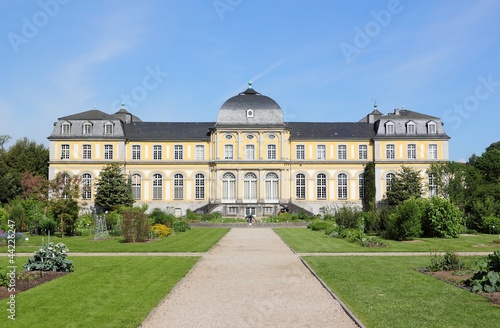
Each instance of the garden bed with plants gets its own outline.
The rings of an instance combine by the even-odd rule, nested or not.
[[[46,272],[42,271],[24,271],[16,276],[15,292],[10,292],[8,286],[0,286],[0,300],[10,297],[12,294],[16,295],[21,292],[25,291],[38,286],[44,283],[58,278],[69,273],[67,272],[58,272],[50,271]]]

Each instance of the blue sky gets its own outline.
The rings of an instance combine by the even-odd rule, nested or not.
[[[47,138],[57,118],[96,108],[108,113],[116,112],[124,100],[128,110],[145,121],[187,121],[214,122],[222,102],[244,89],[251,79],[256,90],[276,100],[283,109],[286,121],[318,121],[347,122],[358,121],[373,109],[373,99],[377,99],[379,110],[386,114],[401,107],[441,118],[450,137],[450,160],[464,160],[474,153],[481,154],[488,145],[500,139],[500,41],[498,20],[500,2],[492,0],[465,1],[399,0],[342,1],[324,0],[242,0],[108,1],[52,0],[24,1],[3,1],[0,16],[0,33],[3,37],[0,52],[1,73],[0,78],[0,135],[8,134],[13,138],[7,146],[23,136],[48,146]]]

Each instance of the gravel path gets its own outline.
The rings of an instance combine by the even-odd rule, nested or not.
[[[205,254],[191,271],[147,318],[141,327],[328,327],[358,327],[339,304],[301,262],[298,256],[291,251],[271,229],[259,229],[233,228],[212,250]]]

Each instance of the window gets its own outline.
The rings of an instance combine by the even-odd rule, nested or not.
[[[304,160],[305,158],[305,146],[303,145],[297,145],[296,148],[296,159],[299,160]]]
[[[113,159],[113,145],[104,145],[104,159],[108,159],[109,160]]]
[[[70,146],[68,144],[64,144],[62,145],[61,146],[61,159],[69,159],[70,157]]]
[[[322,173],[321,173],[317,175],[317,199],[326,199],[326,175]]]
[[[105,126],[105,135],[112,135],[113,133],[113,124],[111,123],[106,123]]]
[[[174,148],[174,159],[178,160],[182,160],[183,158],[183,146],[181,145],[175,145]]]
[[[326,158],[326,146],[324,145],[317,145],[317,159],[321,160],[325,160]]]
[[[83,133],[84,135],[88,135],[92,134],[92,124],[88,123],[85,123],[83,126]]]
[[[246,150],[245,155],[247,160],[254,160],[255,158],[255,149],[254,145],[246,145]]]
[[[341,160],[346,160],[347,158],[347,146],[345,145],[339,145],[338,148],[338,159]]]
[[[249,109],[246,111],[247,117],[254,117],[254,111],[252,109]]]
[[[71,125],[68,123],[63,123],[61,126],[61,134],[64,135],[69,135],[71,132]]]
[[[276,158],[276,145],[268,145],[267,148],[267,156],[269,160],[275,160]]]
[[[195,179],[195,199],[204,199],[205,197],[205,178],[203,174],[196,174]]]
[[[91,199],[92,197],[92,178],[90,174],[86,173],[82,175],[82,192],[81,190],[82,195],[82,199]]]
[[[195,148],[195,160],[204,160],[204,145],[196,145]]]
[[[347,183],[348,183],[347,179],[347,175],[343,173],[342,173],[337,176],[338,189],[338,199],[347,199]]]
[[[416,134],[416,124],[412,121],[411,121],[406,124],[407,134]]]
[[[365,191],[365,184],[364,173],[360,173],[358,177],[358,195],[359,199],[364,199]]]
[[[156,160],[161,160],[162,158],[162,146],[160,145],[153,145],[153,159]]]
[[[163,191],[163,178],[161,174],[154,174],[153,177],[153,192],[152,199],[155,200],[160,200],[162,199]]]
[[[134,200],[139,200],[141,199],[142,191],[141,192],[142,186],[142,180],[140,175],[138,174],[133,174],[131,178],[132,195]],[[161,191],[160,194],[161,196]]]
[[[247,133],[246,138],[250,140],[254,139],[254,135],[250,134],[248,134]]]
[[[269,134],[268,137],[271,141],[272,140],[276,138],[276,135],[272,134]]]
[[[438,188],[437,184],[437,180],[434,174],[432,174],[432,173],[428,175],[428,191],[429,197],[432,197],[437,195]]]
[[[367,158],[368,149],[367,145],[359,145],[358,148],[358,156],[360,160],[366,160]]]
[[[244,177],[244,199],[247,200],[256,200],[257,198],[257,176],[253,173],[246,173]]]
[[[437,159],[438,155],[437,154],[437,144],[430,144],[429,147],[429,159]]]
[[[278,187],[279,189],[278,175],[275,173],[268,173],[266,176],[265,181],[266,195],[266,199],[271,200],[277,200],[279,196]]]
[[[238,207],[230,206],[232,207],[228,207],[228,214],[231,215],[237,215],[238,213]]]
[[[393,122],[388,122],[385,124],[386,134],[393,134],[395,133],[394,124]]]
[[[305,199],[306,182],[305,175],[301,173],[300,173],[296,175],[296,198],[299,199]]]
[[[92,154],[91,145],[90,145],[86,144],[88,145],[83,145],[82,150],[83,148],[83,159],[89,160],[92,159]]]
[[[184,189],[184,178],[182,174],[175,174],[174,177],[174,199],[178,200],[182,200],[183,199]]]
[[[271,215],[275,212],[274,211],[273,207],[271,207],[267,206],[263,208],[264,212],[264,215]]]
[[[395,145],[393,144],[390,144],[386,145],[386,159],[395,159]]]
[[[234,200],[235,198],[236,184],[236,180],[234,174],[230,173],[226,173],[223,175],[222,182],[222,199],[227,201],[228,200]]]
[[[407,158],[410,159],[416,159],[416,145],[414,144],[408,144],[407,149]]]
[[[233,145],[225,145],[224,152],[224,159],[229,160],[233,159]]]
[[[388,173],[386,176],[386,192],[390,190],[393,182],[395,178],[395,174],[391,173]]]
[[[427,125],[428,134],[435,134],[437,133],[436,124],[435,122],[431,121],[432,122],[428,122]]]
[[[226,140],[227,138],[228,140],[233,138],[234,137],[230,134],[226,134],[225,136]]]
[[[140,160],[141,158],[141,146],[139,145],[132,145],[132,159],[135,160]]]

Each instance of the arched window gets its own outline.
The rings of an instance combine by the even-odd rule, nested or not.
[[[256,200],[257,198],[257,176],[253,173],[246,173],[244,177],[244,199],[247,200]]]
[[[416,126],[415,122],[411,121],[408,121],[406,124],[406,128],[407,134],[416,134]]]
[[[317,199],[326,199],[326,183],[327,185],[326,179],[326,175],[322,173],[321,173],[317,175]]]
[[[279,182],[278,175],[275,173],[268,173],[266,176],[265,180],[266,190],[266,199],[273,200],[277,200],[279,197]]]
[[[386,192],[390,190],[393,182],[395,178],[395,174],[391,173],[388,173],[386,176]]]
[[[364,173],[360,173],[358,177],[358,193],[359,199],[364,199],[365,191],[365,182]]]
[[[140,175],[138,174],[133,174],[131,178],[132,190],[132,195],[134,199],[139,200],[142,198],[142,179]]]
[[[161,174],[154,174],[153,177],[153,199],[156,200],[160,200],[162,199],[163,191],[163,178]]]
[[[390,121],[385,123],[385,133],[388,134],[394,134],[395,132],[395,127],[394,122]]]
[[[296,175],[296,198],[299,199],[305,199],[306,191],[306,182],[305,175],[301,173],[300,173]]]
[[[91,199],[92,197],[92,177],[90,174],[86,173],[82,175],[82,199]]]
[[[222,199],[226,201],[230,201],[235,200],[236,182],[236,180],[234,174],[228,172],[223,175],[222,180]]]
[[[203,174],[196,174],[195,179],[195,199],[204,199],[205,197],[205,178]]]
[[[337,176],[338,189],[338,199],[347,199],[348,192],[346,191],[348,190],[347,185],[348,181],[347,180],[347,175],[343,173],[342,173]]]
[[[438,190],[437,181],[435,175],[431,173],[431,174],[428,175],[428,191],[429,197],[432,197],[437,195]]]
[[[175,174],[174,177],[174,199],[178,200],[182,200],[183,199],[184,189],[184,178],[182,174]]]

